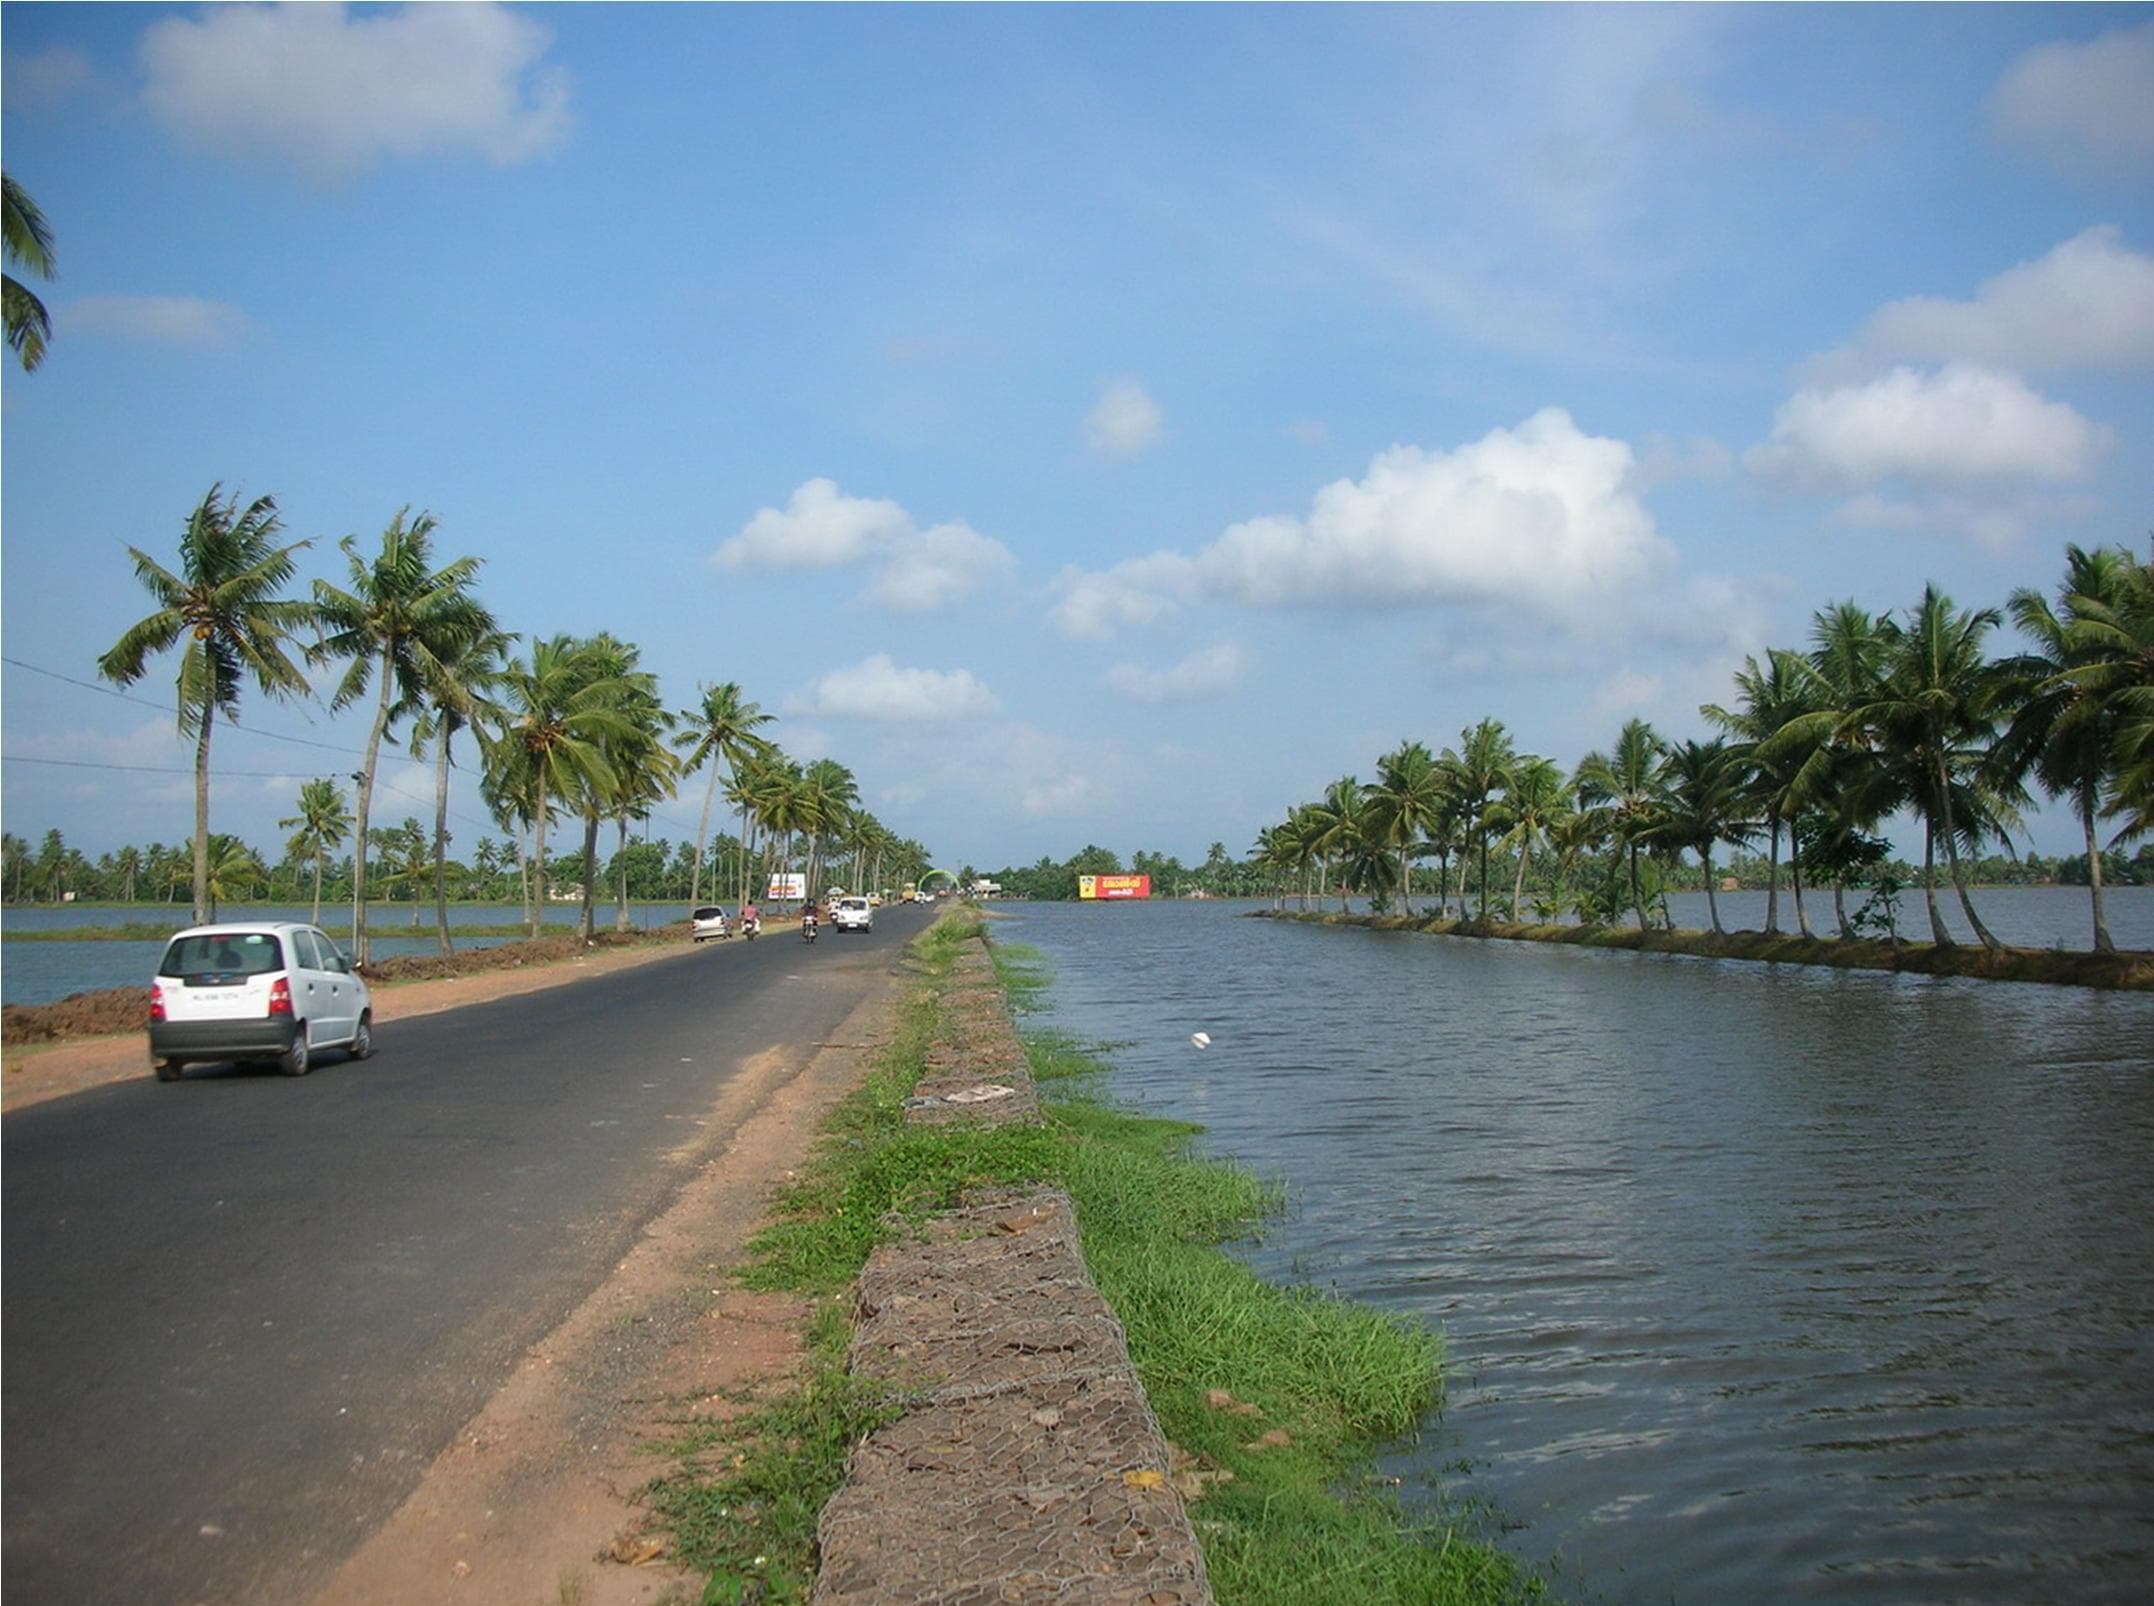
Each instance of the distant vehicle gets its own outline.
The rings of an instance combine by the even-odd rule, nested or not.
[[[872,906],[867,898],[858,895],[838,898],[833,905],[832,922],[834,930],[841,933],[850,930],[871,932],[873,922]]]
[[[170,937],[150,989],[148,1033],[152,1064],[159,1081],[177,1081],[186,1063],[270,1061],[292,1077],[307,1074],[317,1050],[340,1047],[351,1060],[363,1060],[373,1052],[370,990],[332,940],[315,926],[289,922],[245,922],[187,928]]]
[[[692,940],[698,943],[711,938],[725,939],[733,935],[725,910],[718,906],[702,906],[692,910],[690,918]]]
[[[914,893],[912,900],[919,904],[932,904],[935,894],[923,889]]]

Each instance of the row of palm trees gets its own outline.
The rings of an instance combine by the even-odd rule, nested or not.
[[[695,708],[669,711],[636,646],[606,633],[532,640],[524,654],[476,595],[479,559],[435,560],[433,518],[399,511],[371,556],[345,536],[346,583],[315,580],[308,600],[287,596],[303,541],[284,544],[274,499],[265,495],[244,506],[214,485],[188,517],[174,568],[130,546],[136,575],[158,604],[99,659],[100,674],[123,686],[142,678],[152,655],[176,648],[179,729],[195,741],[194,920],[212,918],[209,752],[216,721],[236,717],[247,684],[276,701],[312,695],[302,666],[340,666],[328,706],[372,709],[353,805],[332,778],[307,781],[291,818],[292,850],[320,870],[330,852],[352,842],[352,938],[356,959],[366,962],[369,817],[382,746],[402,729],[413,757],[432,759],[436,782],[432,858],[438,943],[448,951],[446,860],[449,784],[455,736],[469,730],[481,751],[481,794],[496,821],[528,855],[531,934],[538,935],[545,903],[548,829],[565,818],[583,827],[582,934],[592,932],[600,829],[613,821],[625,846],[629,830],[698,769],[709,768],[697,841],[694,898],[699,900],[711,811],[720,788],[741,811],[743,842],[756,842],[763,868],[800,862],[811,886],[838,863],[861,885],[925,871],[925,848],[895,835],[861,807],[854,775],[831,758],[798,765],[759,731],[772,720],[732,682],[702,685]],[[626,926],[625,854],[614,855],[622,875],[616,924]]]
[[[1436,859],[1438,911],[1449,904],[1451,860],[1459,859],[1458,913],[1466,918],[1469,873],[1477,874],[1477,917],[1494,912],[1488,882],[1491,847],[1516,859],[1507,908],[1518,916],[1536,854],[1554,860],[1559,906],[1574,900],[1590,918],[1613,914],[1613,897],[1569,896],[1570,875],[1592,855],[1606,854],[1598,887],[1618,889],[1643,930],[1652,862],[1694,853],[1704,870],[1713,930],[1722,931],[1712,854],[1719,845],[1768,844],[1767,931],[1779,932],[1783,841],[1798,929],[1813,936],[1804,887],[1831,884],[1839,934],[1853,934],[1845,890],[1890,855],[1877,833],[1895,814],[1910,813],[1923,829],[1923,892],[1934,943],[1952,943],[1938,908],[1936,861],[1941,851],[1967,923],[1988,948],[1999,945],[1969,899],[1961,858],[1994,841],[2009,849],[2034,785],[2070,807],[2087,840],[2094,948],[2113,952],[2103,904],[2101,833],[2120,843],[2154,831],[2154,567],[2121,548],[2071,548],[2055,599],[2029,588],[2014,592],[2007,609],[1961,609],[1933,585],[1901,615],[1876,616],[1847,601],[1814,614],[1809,646],[1745,658],[1732,703],[1700,708],[1719,736],[1674,742],[1633,718],[1608,749],[1587,754],[1567,776],[1552,760],[1519,752],[1502,723],[1485,718],[1438,755],[1412,741],[1379,758],[1373,782],[1346,776],[1260,833],[1253,852],[1282,888],[1298,876],[1303,890],[1397,894],[1410,914],[1414,861]],[[1985,644],[2008,614],[2031,646],[2020,653],[1991,658]]]

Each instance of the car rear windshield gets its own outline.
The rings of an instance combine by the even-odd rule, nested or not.
[[[721,907],[701,907],[692,911],[691,919],[700,920],[705,920],[722,917],[725,913]]]
[[[275,934],[257,932],[216,935],[193,935],[176,938],[169,945],[159,969],[160,976],[188,980],[202,980],[212,978],[238,978],[286,970],[281,942]]]

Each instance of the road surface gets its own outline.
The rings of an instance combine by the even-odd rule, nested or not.
[[[398,1503],[524,1352],[599,1284],[690,1173],[732,1135],[710,1118],[723,1088],[748,1058],[777,1048],[798,1066],[868,992],[885,985],[931,910],[886,908],[871,935],[826,935],[810,950],[790,928],[691,950],[631,970],[393,1025],[364,1064],[325,1056],[305,1079],[256,1068],[196,1067],[176,1086],[142,1078],[11,1112],[0,1125],[4,1472],[0,1589],[11,1602],[287,1602],[305,1598]]]

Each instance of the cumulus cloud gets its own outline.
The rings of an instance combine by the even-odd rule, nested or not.
[[[1951,364],[1932,374],[1904,366],[1868,383],[1801,390],[1778,410],[1770,439],[1744,454],[1745,467],[1761,477],[1799,488],[1855,488],[1894,478],[1938,484],[2016,478],[2077,480],[2111,443],[2112,433],[2064,404],[2044,398],[2012,374],[1967,364]]]
[[[1828,358],[1814,372],[1823,379],[1852,377],[1897,360],[1932,362],[1964,361],[2019,370],[2095,369],[2111,370],[2154,367],[2154,256],[2129,248],[2115,226],[2099,226],[2066,240],[2036,261],[2019,264],[1983,283],[1970,301],[1918,295],[1887,304],[1867,321],[1851,349]],[[2154,106],[2154,67],[2150,67],[2145,98]]]
[[[323,180],[350,177],[386,159],[472,153],[502,164],[525,160],[557,145],[569,129],[569,80],[564,70],[538,65],[552,39],[549,30],[525,16],[493,4],[421,5],[355,16],[343,4],[286,6],[220,6],[155,22],[144,33],[140,47],[146,107],[165,126],[202,147],[230,156],[277,160]]]
[[[975,531],[964,522],[950,522],[919,532],[902,534],[894,541],[884,567],[866,592],[869,602],[901,611],[924,612],[946,607],[988,584],[1007,577],[1015,568],[1014,558],[1002,544]]]
[[[1296,605],[1404,607],[1430,604],[1496,602],[1525,607],[1549,619],[1576,620],[1645,580],[1673,555],[1634,491],[1634,457],[1626,443],[1582,433],[1565,410],[1549,407],[1514,429],[1500,429],[1448,453],[1401,445],[1376,456],[1363,479],[1337,481],[1318,490],[1306,515],[1267,515],[1238,523],[1192,556],[1161,552],[1093,574],[1065,570],[1053,622],[1067,635],[1100,637],[1124,625],[1149,623],[1198,598],[1257,607]]]
[[[225,303],[189,297],[113,295],[76,298],[61,305],[55,313],[61,332],[99,334],[127,340],[180,345],[209,346],[228,344],[245,334],[250,322],[240,310]]]
[[[2065,170],[2113,174],[2143,170],[2154,163],[2154,44],[2154,21],[2104,34],[2083,44],[2055,42],[2035,47],[2012,63],[1991,93],[1988,106],[1990,125],[1997,137],[2033,151]]]
[[[1939,492],[1914,497],[1869,492],[1850,498],[1835,511],[1836,522],[1851,529],[1912,534],[1966,536],[1991,549],[2006,550],[2038,532],[2050,532],[2085,520],[2098,511],[2098,503],[2090,497],[2019,494],[1979,496]]]
[[[847,496],[830,478],[815,478],[798,486],[783,509],[764,507],[715,551],[713,562],[727,568],[827,568],[872,565],[877,571],[865,594],[870,602],[904,611],[921,612],[944,607],[1015,571],[1014,559],[1003,544],[956,520],[920,530],[909,513],[896,501]]]
[[[1248,652],[1233,643],[1221,643],[1193,653],[1172,664],[1156,668],[1127,663],[1114,666],[1104,676],[1106,686],[1131,701],[1149,704],[1188,701],[1221,696],[1239,684],[1251,664]]]
[[[1085,419],[1084,434],[1089,448],[1101,456],[1122,457],[1134,455],[1156,445],[1162,436],[1164,419],[1161,408],[1137,381],[1125,379],[1105,386],[1098,402]]]
[[[936,722],[962,719],[992,712],[999,706],[994,695],[968,670],[941,671],[901,667],[887,654],[876,654],[853,666],[832,671],[815,680],[794,702],[795,713],[890,722]]]

